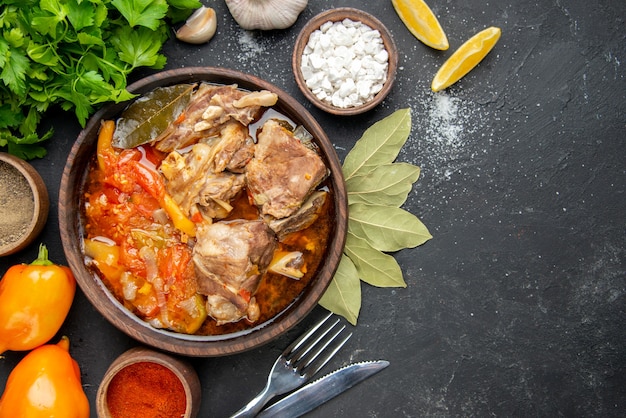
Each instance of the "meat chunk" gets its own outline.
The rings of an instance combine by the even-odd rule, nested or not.
[[[251,136],[247,136],[243,145],[239,149],[235,151],[231,157],[226,167],[226,169],[232,172],[239,173],[244,173],[246,165],[250,162],[254,155],[255,143]]]
[[[272,259],[276,244],[275,236],[269,227],[262,221],[252,221],[239,220],[230,222],[220,222],[199,227],[196,236],[197,241],[193,251],[193,260],[197,278],[198,292],[207,296],[207,313],[220,324],[238,321],[245,318],[252,322],[258,319],[259,313],[258,305],[254,297],[261,279]]]
[[[198,143],[187,153],[183,155],[175,151],[169,154],[162,162],[160,169],[167,180],[166,185],[166,190],[183,211],[186,216],[192,217],[199,212],[203,217],[212,219],[217,218],[221,219],[226,217],[232,209],[230,203],[244,187],[245,183],[244,175],[227,172],[214,172],[215,156],[214,147],[203,143]]]
[[[227,122],[220,130],[219,135],[202,140],[202,142],[212,147],[212,163],[211,168],[213,172],[220,172],[226,170],[234,172],[243,172],[245,166],[252,158],[254,154],[254,142],[249,133],[248,128],[238,122]]]
[[[328,171],[320,155],[300,142],[296,137],[277,120],[271,119],[265,122],[257,136],[257,142],[254,157],[248,164],[246,168],[246,181],[248,192],[251,196],[263,215],[270,215],[278,219],[288,217],[297,211],[305,200],[327,175]]]
[[[201,139],[215,135],[225,123],[234,120],[246,126],[259,117],[263,111],[264,107],[271,106],[276,103],[277,97],[274,93],[266,92],[273,97],[273,101],[264,96],[258,99],[244,99],[252,93],[238,89],[236,85],[215,85],[207,83],[201,83],[198,89],[192,96],[184,112],[184,117],[170,124],[165,130],[155,141],[155,146],[159,151],[170,152],[196,143]]]
[[[269,226],[276,234],[280,242],[289,234],[302,230],[312,225],[318,218],[327,197],[328,193],[320,190],[313,193],[296,212],[288,217],[280,219],[275,219],[271,217],[267,220]]]

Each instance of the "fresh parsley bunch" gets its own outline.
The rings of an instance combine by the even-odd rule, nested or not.
[[[159,52],[169,35],[169,25],[185,19],[195,9],[202,5],[198,0],[2,0],[0,11],[0,148],[6,147],[9,153],[28,159],[45,156],[46,150],[40,143],[52,136],[52,130],[40,134],[38,129],[42,116],[51,105],[58,105],[63,109],[74,113],[82,127],[100,103],[125,101],[133,96],[126,90],[128,75],[137,67],[163,68],[167,58]]]

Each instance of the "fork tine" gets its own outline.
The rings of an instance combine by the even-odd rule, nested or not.
[[[306,379],[310,378],[326,365],[335,354],[339,351],[352,335],[352,332],[339,341],[337,337],[345,330],[346,326],[342,325],[338,330],[336,327],[339,322],[339,318],[329,325],[320,331],[319,328],[327,322],[332,314],[328,316],[315,327],[313,333],[307,333],[306,337],[296,343],[296,347],[285,356],[289,365],[291,365],[296,372]],[[324,353],[324,357],[319,357]],[[333,349],[328,350],[329,346]],[[334,343],[334,347],[330,346]]]
[[[327,336],[339,322],[338,318],[324,330],[320,331],[320,335],[313,335],[310,337],[315,337],[310,341],[304,340],[305,345],[292,352],[292,357],[289,359],[290,363],[298,363],[303,365],[297,369],[300,369],[309,364],[320,350],[311,354],[311,350],[323,341]],[[332,340],[339,333],[343,330],[345,326],[328,339],[322,347],[323,350]],[[304,361],[305,358],[309,360]]]
[[[288,358],[294,351],[299,349],[301,345],[305,343],[307,339],[311,337],[332,315],[332,312],[325,317],[321,320],[305,333],[303,334],[294,341],[284,350],[282,354]]]
[[[293,353],[294,357],[291,362],[300,364],[297,369],[301,369],[309,365],[337,336],[340,333],[345,329],[345,325],[334,332],[331,336],[327,337],[328,335],[335,327],[339,322],[339,318],[311,341],[305,341],[307,344],[296,353]],[[318,346],[325,338],[327,340],[315,351],[311,351],[313,348]]]
[[[234,414],[231,418],[239,418],[255,416],[267,402],[270,399],[277,395],[283,394],[300,386],[306,382],[322,368],[337,352],[347,341],[352,336],[351,332],[340,341],[336,338],[344,331],[345,325],[329,335],[339,322],[339,317],[330,326],[326,326],[320,332],[320,328],[324,326],[332,315],[332,312],[289,345],[277,359],[272,368],[266,384],[262,391],[258,394],[246,405]],[[329,352],[320,357],[329,348]],[[312,337],[313,341],[309,342]]]
[[[319,347],[316,351],[308,353],[306,356],[306,360],[302,366],[298,366],[298,368],[301,372],[304,371],[304,377],[308,379],[314,375],[324,367],[344,345],[353,334],[349,333],[339,341],[335,341],[337,337],[345,328],[345,324],[331,336],[325,344]],[[324,355],[326,356],[318,358],[332,343],[335,343],[335,347]]]

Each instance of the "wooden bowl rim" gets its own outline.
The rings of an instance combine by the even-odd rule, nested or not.
[[[332,114],[348,116],[364,113],[380,104],[390,92],[395,82],[398,63],[398,51],[392,35],[386,26],[377,18],[371,14],[356,8],[342,7],[327,10],[318,14],[309,20],[300,32],[296,39],[292,57],[292,68],[296,83],[303,94],[311,103],[320,109]],[[302,54],[311,34],[323,24],[329,21],[336,22],[347,18],[355,21],[359,21],[380,32],[385,47],[389,56],[387,79],[383,87],[372,100],[360,106],[345,108],[339,108],[328,104],[318,99],[307,86],[301,71]]]
[[[199,377],[196,371],[190,363],[182,359],[176,358],[161,352],[149,349],[145,347],[134,347],[121,354],[110,364],[103,377],[98,388],[96,396],[96,407],[98,416],[102,418],[111,418],[106,398],[109,386],[114,377],[122,370],[131,365],[142,362],[159,364],[167,368],[174,373],[181,383],[184,389],[186,397],[186,405],[184,418],[195,418],[199,412],[201,397],[201,385]]]
[[[0,257],[13,254],[23,249],[32,243],[36,239],[43,229],[47,221],[49,210],[49,196],[47,188],[43,179],[37,170],[28,162],[16,156],[4,152],[0,152],[0,160],[10,165],[17,170],[27,181],[33,195],[34,206],[33,211],[33,216],[24,234],[17,240],[10,244],[0,247]]]
[[[281,89],[262,79],[234,70],[215,67],[188,67],[163,71],[144,78],[130,85],[129,91],[141,94],[160,86],[197,81],[204,81],[225,84],[238,84],[240,88],[265,89],[275,92],[279,97],[278,107],[286,114],[305,127],[315,138],[323,153],[332,173],[331,179],[335,202],[335,233],[328,244],[326,259],[319,268],[317,276],[305,291],[306,296],[298,299],[284,311],[272,319],[251,329],[232,334],[217,336],[193,336],[153,328],[123,307],[100,280],[85,267],[79,228],[80,210],[73,197],[81,190],[74,190],[74,186],[83,184],[87,164],[95,149],[100,120],[117,116],[129,102],[112,104],[101,109],[87,122],[71,149],[62,175],[59,193],[59,224],[62,243],[68,263],[75,275],[80,288],[92,304],[108,321],[125,334],[146,345],[174,353],[197,357],[209,357],[229,355],[253,349],[270,341],[295,326],[314,308],[330,283],[340,261],[346,237],[347,225],[347,193],[339,159],[333,146],[323,129],[308,111],[291,96]]]

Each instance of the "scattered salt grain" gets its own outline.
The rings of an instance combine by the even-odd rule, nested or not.
[[[266,47],[256,39],[253,32],[243,30],[238,34],[237,41],[240,51],[239,55],[237,57],[239,62],[246,62],[257,59],[262,54],[266,53]]]
[[[448,181],[452,175],[476,158],[476,153],[481,151],[472,146],[474,142],[469,140],[478,132],[486,135],[482,121],[489,118],[484,109],[475,103],[443,93],[438,93],[423,97],[414,104],[419,120],[415,127],[415,135],[419,140],[408,143],[406,152],[410,152],[420,158],[414,163],[423,169],[423,177],[433,177],[434,179]]]
[[[338,22],[326,22],[310,35],[308,42],[303,51],[301,69],[303,77],[307,86],[318,99],[339,108],[348,108],[362,105],[372,100],[383,87],[387,77],[389,56],[384,46],[380,32],[361,22],[348,19]]]

